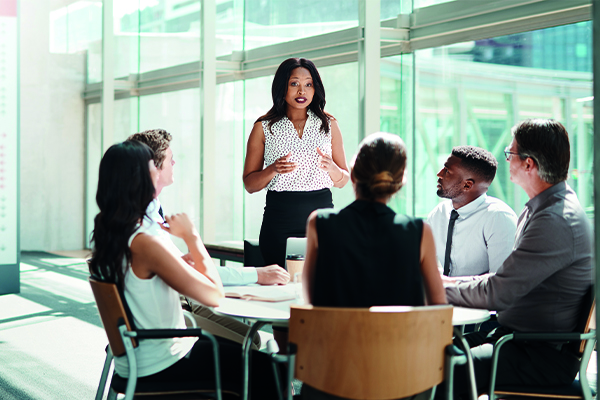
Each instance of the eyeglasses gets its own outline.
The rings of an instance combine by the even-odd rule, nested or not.
[[[504,149],[504,153],[505,155],[506,161],[510,161],[513,154],[514,155],[523,156],[522,154],[515,152],[510,151],[510,149],[511,148],[507,147]]]

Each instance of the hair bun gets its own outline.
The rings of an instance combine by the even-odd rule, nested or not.
[[[394,183],[394,179],[392,175],[389,171],[383,171],[379,173],[375,175],[374,175],[371,181],[371,185],[374,185],[382,183]]]

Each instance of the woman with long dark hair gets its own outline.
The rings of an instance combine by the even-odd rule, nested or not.
[[[130,141],[111,146],[101,160],[98,187],[96,198],[100,211],[94,219],[93,246],[90,273],[98,279],[115,283],[122,292],[133,317],[134,326],[141,329],[186,328],[179,299],[179,293],[208,306],[217,306],[223,295],[223,287],[217,271],[194,226],[185,213],[166,217],[167,225],[159,225],[146,215],[146,209],[154,197],[159,175],[153,161],[153,154],[149,147],[137,141]],[[183,381],[213,379],[212,345],[208,341],[192,337],[155,340],[141,340],[136,351],[138,376],[144,381]],[[241,345],[218,337],[223,382],[239,386],[241,382]],[[272,398],[275,394],[275,382],[272,375],[263,371],[271,371],[267,354],[256,352],[252,359],[254,373],[252,379],[252,389],[257,398]],[[191,266],[171,250],[158,233],[162,229],[184,240],[195,264]],[[127,377],[127,361],[125,356],[115,358],[116,374]]]
[[[259,241],[265,264],[278,264],[284,268],[286,241],[288,237],[305,237],[306,218],[315,208],[333,208],[331,186],[342,188],[349,180],[341,133],[336,119],[325,111],[325,91],[319,74],[313,62],[302,58],[291,58],[284,61],[277,70],[272,85],[273,106],[266,114],[257,119],[249,136],[243,176],[245,188],[250,194],[266,188],[268,192]]]

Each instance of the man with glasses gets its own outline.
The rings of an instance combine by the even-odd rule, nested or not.
[[[474,358],[478,391],[485,392],[489,383],[492,346],[501,336],[514,331],[527,332],[571,332],[575,329],[584,295],[592,282],[592,236],[589,222],[574,192],[566,183],[570,158],[569,138],[565,128],[555,120],[535,119],[521,122],[512,128],[513,140],[504,152],[510,165],[510,180],[522,187],[530,198],[519,218],[514,249],[496,273],[473,277],[472,281],[452,284],[445,289],[449,303],[460,306],[497,310],[500,327],[490,332],[478,332],[466,335]],[[497,384],[501,386],[540,385],[546,386],[569,385],[577,374],[579,360],[569,347],[554,343],[508,341],[503,345],[498,364]],[[461,384],[464,380],[457,376],[457,395],[465,395],[467,388]]]
[[[437,195],[448,200],[440,202],[430,213],[427,221],[431,227],[434,237],[438,262],[441,274],[451,277],[458,277],[476,275],[497,271],[512,250],[516,228],[517,217],[514,211],[501,200],[487,195],[487,191],[496,174],[497,160],[489,151],[473,146],[460,146],[454,148],[438,174]]]

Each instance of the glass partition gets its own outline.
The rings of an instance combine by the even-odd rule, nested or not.
[[[102,0],[67,0],[51,6],[49,16],[49,49],[51,53],[72,54],[87,51],[87,83],[93,83],[102,81]]]
[[[146,96],[140,98],[139,117],[139,131],[160,128],[167,130],[173,136],[171,147],[175,164],[174,171],[174,183],[164,189],[160,196],[160,200],[166,213],[171,214],[185,211],[197,227],[199,225],[201,208],[200,197],[201,172],[200,139],[199,95],[198,90],[189,89],[179,91]],[[177,239],[176,242],[183,252],[186,248],[184,242]]]
[[[525,193],[511,182],[502,151],[511,140],[510,127],[524,118],[554,118],[565,124],[571,136],[572,153],[569,183],[577,192],[584,207],[592,215],[592,178],[591,21],[540,30],[459,43],[384,57],[380,67],[380,130],[399,135],[406,143],[408,154],[405,185],[389,204],[396,212],[425,217],[440,200],[436,195],[436,175],[454,146],[464,144],[480,146],[490,150],[499,161],[498,173],[489,191],[490,195],[500,198],[518,212],[527,200]],[[255,120],[270,108],[272,75],[242,79],[233,73],[233,81],[219,83],[216,95],[217,131],[213,132],[219,152],[216,191],[218,208],[214,212],[217,223],[216,238],[218,242],[239,241],[245,238],[258,238],[265,200],[265,191],[249,195],[243,188],[242,173],[247,139]],[[216,0],[216,56],[230,56],[235,60],[245,57],[243,51],[261,47],[265,57],[270,57],[268,46],[358,26],[359,0],[307,0],[300,3],[289,0]],[[173,148],[176,161],[176,183],[160,196],[167,209],[191,213],[197,223],[201,220],[200,187],[202,183],[200,121],[201,110],[199,92],[194,83],[179,83],[175,89],[169,88],[172,70],[164,70],[165,93],[129,97],[115,102],[115,140],[121,140],[134,132],[161,126],[174,134]],[[115,43],[115,77],[152,71],[159,77],[162,69],[200,60],[201,2],[156,0],[150,1],[129,0],[114,3]],[[351,160],[359,142],[359,63],[351,56],[341,56],[330,64],[319,68],[327,93],[327,109],[338,121],[342,132],[347,160]],[[67,37],[66,32],[81,32],[82,26],[68,22],[65,16],[85,11],[90,20],[101,18],[101,2],[88,1],[56,11],[53,37]],[[390,19],[419,8],[447,2],[443,0],[381,0],[381,20]],[[100,80],[101,40],[95,39],[91,28],[88,49],[88,83]],[[90,105],[88,109],[88,129],[92,138],[100,132],[100,105]],[[355,198],[350,182],[344,189],[333,189],[335,207],[344,207]],[[52,46],[62,53],[81,48],[80,42],[54,39]],[[327,59],[330,51],[326,48],[314,53]]]
[[[264,46],[341,30],[347,28],[358,26],[358,0],[305,0],[301,2],[294,0],[245,0],[244,38],[244,49],[248,50]]]
[[[528,199],[523,190],[509,181],[508,165],[504,160],[503,150],[511,141],[510,128],[518,121],[529,118],[553,118],[563,123],[569,132],[573,150],[571,160],[571,173],[568,182],[579,194],[583,206],[590,210],[592,203],[591,156],[591,103],[584,100],[592,94],[591,56],[590,24],[586,22],[577,24],[418,51],[415,53],[417,76],[415,89],[416,141],[414,150],[417,163],[415,183],[419,183],[415,192],[416,216],[426,216],[439,200],[435,194],[436,174],[455,145],[473,145],[485,148],[492,152],[499,162],[497,175],[488,193],[506,202],[518,213]],[[583,50],[578,51],[581,57],[569,63],[563,61],[579,44]],[[551,49],[552,54],[541,61],[538,57]],[[560,46],[556,46],[557,35],[562,37]]]

